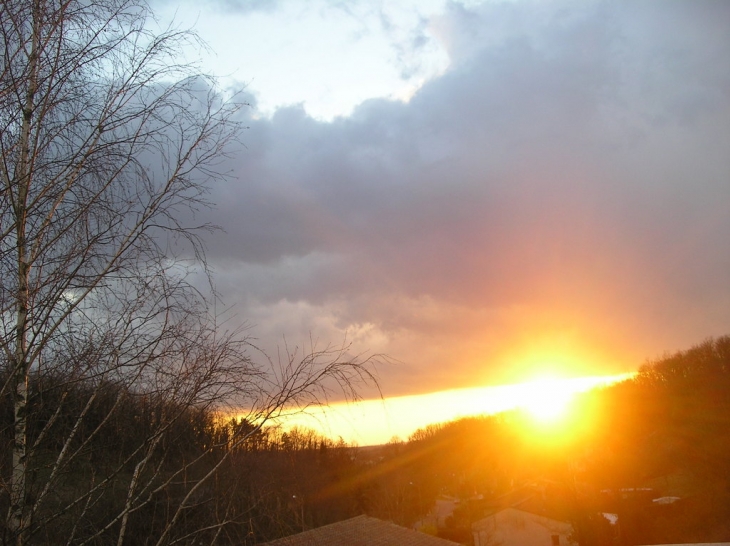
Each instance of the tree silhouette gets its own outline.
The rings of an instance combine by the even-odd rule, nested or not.
[[[234,118],[242,104],[221,98],[212,82],[175,58],[184,46],[197,40],[193,33],[171,29],[154,34],[148,30],[152,19],[146,3],[135,0],[9,0],[0,5],[2,64],[0,70],[0,297],[4,455],[0,504],[6,514],[1,528],[5,544],[136,542],[141,532],[149,544],[214,540],[232,517],[231,507],[213,503],[211,483],[233,449],[288,405],[320,403],[333,386],[353,396],[358,381],[373,379],[367,363],[348,355],[346,346],[291,353],[280,362],[255,363],[247,354],[247,340],[235,331],[223,330],[209,311],[211,301],[196,287],[208,271],[200,235],[215,226],[195,224],[195,212],[208,205],[206,194],[240,129]],[[213,417],[228,406],[248,408],[251,426],[222,434]]]

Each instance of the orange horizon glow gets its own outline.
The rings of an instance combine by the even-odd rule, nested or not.
[[[455,389],[424,394],[394,397],[375,400],[364,400],[352,403],[338,403],[283,417],[280,422],[285,428],[306,427],[333,439],[342,438],[348,443],[362,446],[384,444],[396,437],[404,441],[418,429],[429,425],[447,422],[464,417],[496,414],[521,408],[532,420],[535,427],[544,432],[570,427],[570,405],[576,394],[629,379],[634,373],[566,378],[543,376],[525,382],[505,385]]]

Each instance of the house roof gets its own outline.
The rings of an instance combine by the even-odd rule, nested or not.
[[[388,522],[364,515],[356,517],[269,542],[265,546],[458,546],[456,543],[419,532]]]
[[[518,508],[508,507],[495,512],[484,518],[479,520],[472,525],[472,529],[476,531],[487,529],[494,529],[496,524],[510,524],[515,525],[521,529],[525,529],[525,523],[530,522],[552,531],[558,532],[569,533],[572,527],[570,523],[552,518],[529,511],[522,510]]]
[[[533,513],[510,507],[499,511],[473,524],[472,529],[479,538],[476,542],[484,544],[500,544],[504,546],[542,546],[551,544],[557,534],[559,544],[575,544],[570,535],[572,528],[570,524]]]

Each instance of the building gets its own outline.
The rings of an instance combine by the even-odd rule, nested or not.
[[[569,523],[557,520],[515,508],[509,507],[498,511],[474,523],[472,527],[474,546],[572,546],[576,543],[571,541],[572,527]]]
[[[267,543],[266,546],[461,546],[456,543],[412,530],[395,524],[367,516],[362,515],[356,517],[286,537]]]

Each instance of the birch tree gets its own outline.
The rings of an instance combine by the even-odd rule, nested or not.
[[[0,207],[0,341],[3,363],[0,395],[9,413],[2,435],[0,509],[4,510],[3,539],[5,544],[58,543],[142,543],[132,528],[150,520],[144,544],[214,542],[233,512],[220,507],[212,519],[200,519],[206,488],[229,448],[243,437],[217,438],[210,417],[226,403],[251,407],[250,422],[260,425],[290,404],[319,402],[329,385],[341,386],[351,396],[358,381],[372,379],[368,362],[348,359],[345,347],[286,358],[274,372],[248,358],[246,340],[217,326],[206,299],[194,286],[189,275],[207,271],[200,234],[212,226],[186,223],[206,203],[206,193],[237,134],[236,102],[221,100],[212,82],[197,74],[193,66],[176,62],[176,53],[196,40],[194,34],[173,30],[151,34],[147,6],[137,0],[7,0],[0,5],[0,148],[2,152]]]

